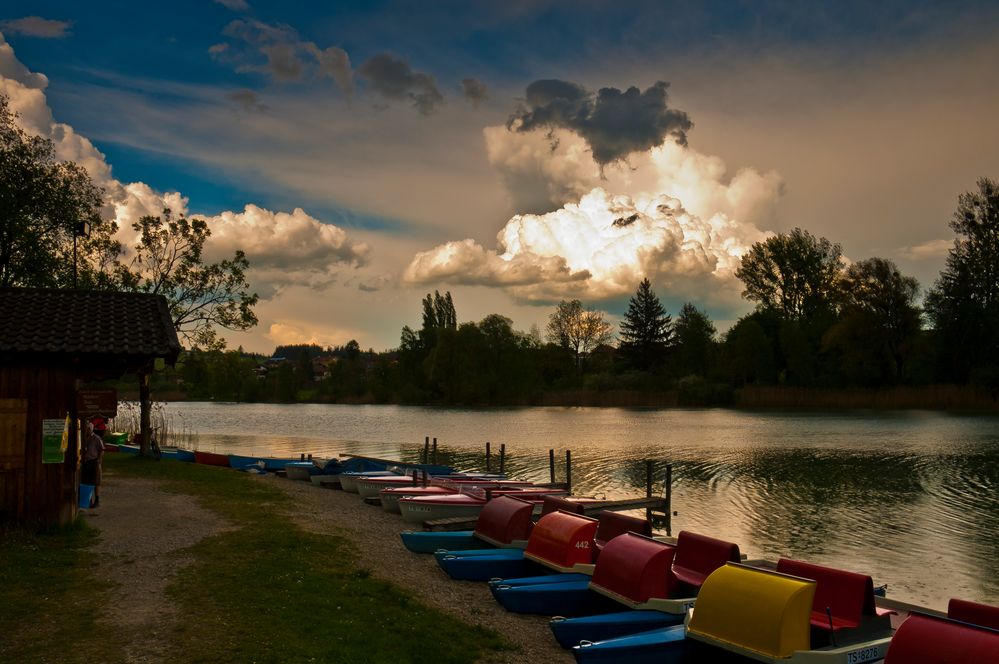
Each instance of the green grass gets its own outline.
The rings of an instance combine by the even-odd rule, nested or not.
[[[231,470],[169,461],[153,462],[131,457],[108,457],[105,466],[112,479],[115,474],[160,480],[167,491],[194,495],[204,507],[218,513],[239,529],[205,539],[176,554],[194,562],[166,590],[184,620],[178,628],[162,636],[171,642],[171,661],[205,662],[228,661],[251,662],[321,661],[330,662],[440,662],[446,664],[488,660],[490,655],[511,648],[497,633],[467,624],[416,602],[392,585],[373,578],[360,564],[349,542],[339,536],[308,533],[292,525],[283,513],[294,508],[289,498],[278,489]],[[29,537],[2,547],[0,552],[17,551],[14,567],[26,570],[15,594],[10,594],[6,583],[0,583],[0,632],[30,633],[34,619],[17,621],[16,614],[43,615],[46,623],[60,620],[42,600],[34,599],[29,611],[6,609],[36,582],[59,591],[65,600],[84,597],[89,590],[89,576],[82,551],[94,534],[80,527],[50,538],[42,538],[35,547],[57,558],[50,566],[30,565]],[[120,660],[115,638],[109,638],[109,652],[97,654],[95,661]],[[53,644],[70,647],[70,634],[57,631]]]

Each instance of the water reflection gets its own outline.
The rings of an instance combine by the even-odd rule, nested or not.
[[[181,427],[197,433],[197,446],[212,451],[329,456],[347,452],[416,462],[422,455],[425,435],[438,436],[438,462],[466,469],[485,470],[485,441],[492,441],[492,470],[498,471],[500,443],[506,443],[505,471],[513,477],[549,481],[549,449],[555,449],[557,481],[565,481],[565,450],[572,450],[575,493],[612,498],[645,495],[646,459],[652,459],[656,492],[660,492],[667,463],[673,468],[674,531],[685,528],[737,541],[750,556],[793,557],[869,572],[897,598],[942,607],[951,595],[999,604],[999,418],[983,416],[953,416],[922,412],[871,414],[746,413],[718,410],[665,411],[551,408],[492,410],[455,410],[378,406],[180,404],[169,406]]]

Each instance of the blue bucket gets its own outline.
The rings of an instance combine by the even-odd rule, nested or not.
[[[94,485],[80,483],[79,488],[79,509],[88,509],[90,508],[95,489]]]

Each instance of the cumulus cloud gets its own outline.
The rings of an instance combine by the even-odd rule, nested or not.
[[[706,282],[730,292],[733,272],[751,243],[766,237],[760,229],[733,221],[721,213],[704,220],[685,210],[679,200],[665,194],[636,200],[624,195],[613,195],[597,187],[577,202],[545,215],[517,215],[498,233],[496,250],[487,249],[471,240],[450,242],[415,256],[403,276],[409,283],[424,284],[438,282],[506,287],[516,299],[544,303],[570,296],[602,301],[632,293],[643,276],[674,293],[691,295],[703,293]]]
[[[433,113],[444,100],[433,76],[413,70],[407,61],[388,53],[382,53],[369,58],[358,67],[358,74],[365,78],[372,90],[388,100],[410,100],[415,108],[422,114],[427,115]]]
[[[223,35],[233,40],[213,45],[209,49],[210,55],[217,60],[233,65],[238,72],[255,72],[267,75],[279,82],[296,81],[309,74],[322,78],[330,77],[345,95],[352,96],[354,89],[350,60],[345,50],[335,46],[321,48],[313,42],[303,40],[294,28],[281,24],[270,24],[252,19],[235,19],[223,29]]]
[[[247,205],[243,212],[226,211],[217,216],[205,218],[212,232],[211,245],[206,247],[206,259],[217,260],[231,255],[240,248],[248,255],[254,275],[253,284],[265,289],[264,293],[271,294],[286,286],[301,285],[317,288],[333,283],[338,277],[338,269],[344,266],[360,267],[367,264],[370,251],[368,245],[353,241],[344,230],[334,225],[322,223],[299,208],[290,213],[270,211],[255,205]]]
[[[212,261],[232,256],[237,249],[243,249],[250,262],[249,281],[263,298],[271,297],[285,287],[295,285],[319,288],[337,281],[339,269],[366,265],[370,251],[368,245],[352,240],[342,228],[319,221],[298,207],[290,213],[270,211],[254,205],[246,205],[242,212],[228,211],[206,219],[212,234],[205,247],[205,258]],[[105,158],[88,139],[76,133],[71,126],[54,121],[44,93],[48,81],[44,76],[30,72],[16,58],[13,51],[0,34],[0,92],[9,97],[11,109],[18,113],[18,120],[25,130],[52,140],[58,159],[76,162],[87,170],[94,182],[104,188],[107,197],[103,217],[119,225],[119,238],[127,248],[135,243],[135,234],[131,226],[145,215],[160,215],[168,208],[176,215],[188,215],[189,200],[178,192],[160,192],[143,182],[123,183],[114,178]]]
[[[37,16],[30,16],[17,19],[0,21],[0,32],[8,34],[15,34],[30,37],[57,39],[67,37],[72,25],[71,21],[50,20]]]
[[[595,94],[574,83],[555,79],[535,81],[528,86],[524,103],[508,120],[508,128],[522,133],[539,129],[568,129],[585,139],[592,152],[594,161],[601,166],[625,159],[633,153],[646,151],[661,144],[671,137],[679,145],[687,145],[686,132],[691,129],[692,123],[686,113],[667,106],[669,84],[660,80],[644,91],[634,86],[624,91],[610,87],[602,88]]]
[[[474,78],[464,78],[461,83],[462,93],[465,100],[472,103],[473,107],[478,107],[479,104],[488,98],[487,87],[484,83]]]
[[[491,163],[499,170],[521,210],[535,206],[536,212],[516,215],[499,231],[494,249],[469,239],[446,243],[414,256],[403,278],[413,284],[450,283],[502,287],[523,302],[549,302],[568,297],[607,302],[633,293],[638,282],[646,276],[666,294],[731,307],[740,302],[738,283],[733,274],[743,253],[767,235],[761,228],[773,223],[776,205],[783,192],[783,181],[777,173],[744,169],[729,175],[723,160],[668,141],[632,156],[627,164],[611,164],[602,170],[584,137],[565,129],[524,133],[493,126],[483,130]]]

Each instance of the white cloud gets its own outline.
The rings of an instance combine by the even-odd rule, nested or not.
[[[503,127],[489,127],[484,131],[490,160],[503,176],[518,204],[544,213],[514,215],[498,233],[494,250],[469,239],[449,242],[415,255],[403,276],[411,284],[445,283],[504,287],[518,300],[544,302],[570,297],[601,301],[630,295],[644,276],[672,295],[729,306],[739,305],[739,287],[733,275],[741,257],[753,243],[767,236],[757,225],[770,220],[783,190],[780,175],[743,169],[729,178],[723,160],[668,142],[619,165],[605,166],[603,176],[582,139],[566,131],[514,133]]]
[[[314,288],[325,286],[337,280],[339,268],[366,265],[370,252],[369,245],[352,239],[342,228],[322,222],[296,207],[291,213],[271,211],[248,203],[242,212],[227,211],[206,219],[212,234],[205,247],[205,258],[213,261],[232,256],[237,249],[242,249],[249,259],[251,268],[247,276],[262,298],[270,297],[288,285],[302,285]],[[87,138],[76,133],[72,127],[54,120],[44,94],[48,81],[43,75],[30,72],[15,56],[13,51],[0,34],[0,92],[9,96],[11,109],[19,114],[19,121],[25,130],[52,139],[57,157],[62,160],[73,161],[85,168],[93,180],[106,191],[105,219],[115,220],[119,227],[119,238],[126,247],[133,245],[136,236],[131,226],[145,215],[160,215],[168,208],[177,216],[189,213],[189,200],[179,192],[160,192],[143,182],[123,183],[113,177],[111,168],[104,156]]]

